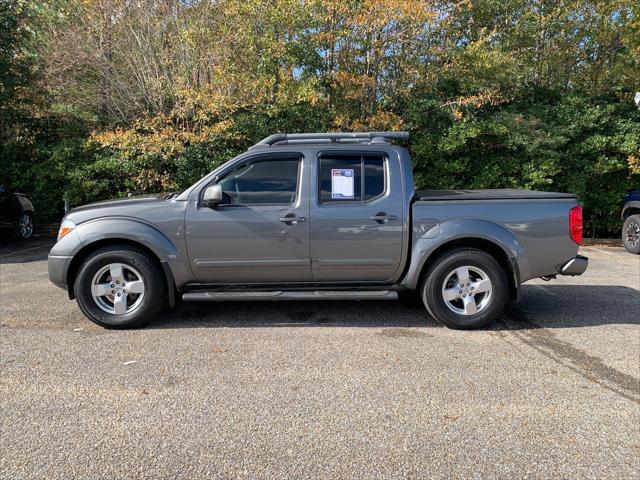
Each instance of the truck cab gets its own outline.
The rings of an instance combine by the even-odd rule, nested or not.
[[[409,234],[409,205],[414,192],[409,155],[405,149],[387,144],[373,145],[293,145],[275,148],[257,147],[225,166],[179,197],[187,202],[185,220],[186,249],[195,280],[202,283],[319,282],[394,283],[401,275],[407,253]],[[220,190],[221,196],[213,202],[206,197],[213,189]],[[215,248],[210,244],[215,237]]]

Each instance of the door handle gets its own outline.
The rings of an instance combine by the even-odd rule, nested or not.
[[[279,217],[279,221],[284,223],[290,226],[297,224],[299,222],[304,222],[306,221],[306,217],[299,217],[292,213],[280,218]]]
[[[396,220],[398,216],[394,215],[390,215],[385,212],[378,212],[377,214],[371,217],[370,216],[371,220],[375,221],[381,224],[388,222],[390,220]]]

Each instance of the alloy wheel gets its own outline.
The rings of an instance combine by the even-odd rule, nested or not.
[[[460,266],[453,270],[446,276],[442,286],[442,297],[447,307],[456,314],[467,316],[476,314],[484,310],[490,303],[492,296],[493,287],[490,278],[484,271],[477,267],[473,266]]]
[[[145,292],[145,287],[143,279],[139,272],[131,266],[123,263],[111,263],[103,267],[94,275],[91,286],[91,294],[96,305],[105,312],[110,314],[119,315],[127,314],[133,312],[141,305]]]
[[[18,230],[20,235],[22,239],[27,239],[31,237],[33,233],[33,221],[31,217],[28,213],[23,213],[19,219]]]
[[[632,221],[628,225],[626,231],[626,236],[627,244],[632,247],[635,247],[640,244],[640,225]]]

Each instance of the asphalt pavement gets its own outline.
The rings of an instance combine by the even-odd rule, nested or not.
[[[509,307],[490,329],[464,332],[439,327],[423,310],[392,302],[193,303],[162,314],[147,328],[130,331],[105,330],[87,321],[64,291],[47,282],[46,258],[51,239],[0,245],[0,479],[347,478],[508,478],[640,478],[640,258],[615,247],[586,247],[580,252],[590,258],[589,270],[581,277],[527,283],[520,304]]]

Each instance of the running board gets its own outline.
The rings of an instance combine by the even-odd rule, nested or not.
[[[184,301],[272,301],[295,300],[398,300],[398,294],[394,291],[382,290],[380,291],[261,291],[253,291],[243,292],[239,291],[231,292],[194,292],[184,293],[182,297]]]

